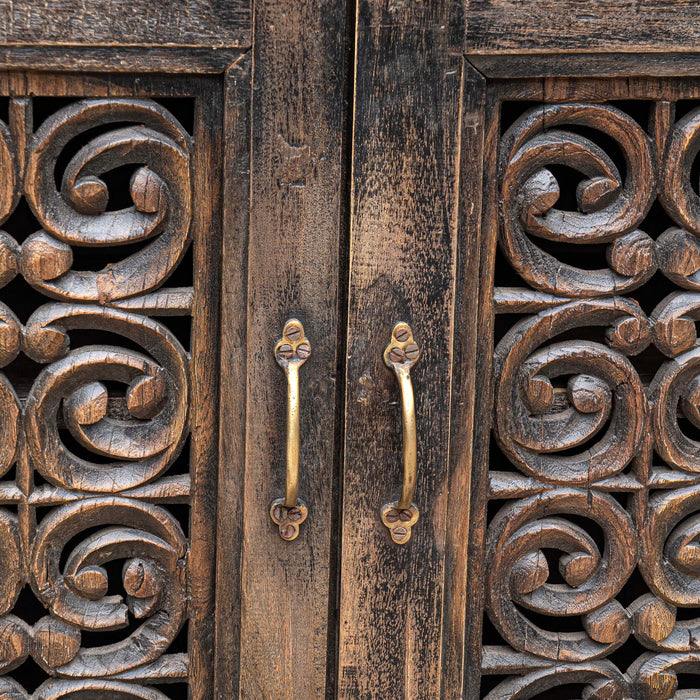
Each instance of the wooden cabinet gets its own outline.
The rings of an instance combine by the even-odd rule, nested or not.
[[[0,6],[0,698],[284,699],[678,700],[700,693],[700,456],[700,364],[696,324],[700,318],[700,11],[690,2],[468,0],[321,2],[24,2]]]

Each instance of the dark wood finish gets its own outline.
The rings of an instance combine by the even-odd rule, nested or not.
[[[582,76],[638,78],[659,77],[697,76],[700,71],[699,65],[700,55],[696,53],[664,53],[660,54],[618,53],[594,53],[586,54],[578,52],[574,54],[491,54],[483,55],[469,54],[468,59],[476,69],[489,78],[527,78],[536,77],[549,78],[561,76],[572,77]]]
[[[700,48],[699,6],[692,0],[560,0],[466,0],[466,14],[465,51],[469,54],[595,52],[663,52],[696,51]]]
[[[138,45],[146,47],[168,45],[183,47],[221,47],[244,46],[250,44],[252,9],[250,0],[210,0],[204,3],[197,0],[93,0],[89,3],[80,3],[75,0],[53,0],[49,4],[33,2],[29,0],[16,0],[6,3],[0,16],[0,45],[39,45],[76,46],[82,45],[112,47]]]
[[[342,0],[321,4],[301,2],[292,7],[270,0],[256,4],[253,83],[251,201],[249,249],[247,344],[247,419],[241,583],[241,657],[239,691],[242,698],[323,698],[333,672],[334,629],[329,625],[335,571],[330,570],[339,536],[334,514],[336,436],[335,432],[339,262],[343,169],[345,6]],[[300,497],[308,507],[308,516],[294,542],[284,541],[270,516],[270,504],[284,492],[285,470],[286,379],[275,358],[274,349],[286,320],[293,317],[301,321],[314,352],[300,372],[301,430]]]
[[[456,243],[455,298],[452,385],[452,405],[449,460],[450,475],[445,552],[445,594],[442,652],[442,698],[460,697],[469,659],[466,653],[470,624],[467,617],[467,593],[469,578],[475,575],[466,545],[469,541],[473,448],[477,395],[483,392],[483,365],[474,361],[480,350],[480,300],[473,288],[474,281],[478,280],[483,257],[488,262],[489,241],[482,239],[482,186],[484,175],[484,151],[488,126],[485,121],[486,80],[465,61],[464,65],[463,102],[461,130],[459,223]]]
[[[247,54],[242,60],[236,62],[227,72],[224,96],[224,132],[226,136],[224,147],[223,228],[221,292],[221,414],[218,497],[216,607],[216,675],[215,698],[238,697],[240,665],[240,623],[241,601],[240,561],[243,538],[243,487],[245,468],[246,403],[241,397],[247,382],[246,304],[250,178],[250,121],[251,55]]]
[[[110,691],[129,697],[166,697],[148,685],[189,680],[190,698],[212,696],[213,579],[218,371],[218,348],[209,341],[218,335],[219,194],[220,86],[209,78],[152,80],[144,96],[136,78],[123,76],[119,87],[101,79],[75,76],[3,74],[9,100],[7,124],[0,125],[3,177],[0,204],[3,227],[0,261],[2,325],[2,519],[3,585],[3,633],[10,642],[1,672],[38,686],[41,675],[29,679],[22,663],[30,656],[46,674],[73,680],[43,682],[34,697],[67,696],[71,693]],[[194,130],[190,135],[171,112],[152,98],[161,95],[186,97]],[[24,621],[25,603],[13,610],[21,589],[27,587],[47,612],[34,624]],[[3,697],[28,697],[19,683],[2,674],[0,687]],[[170,650],[185,622],[190,623],[187,650]],[[133,177],[114,182],[106,174],[118,167],[130,168]],[[115,208],[109,201],[122,187],[130,205]],[[62,158],[67,144],[81,138],[81,148]],[[188,287],[171,287],[170,279],[192,279]],[[45,93],[65,97],[48,109]],[[194,247],[193,263],[182,262],[188,247]],[[197,198],[211,204],[193,210],[192,202]],[[124,399],[109,398],[119,385]],[[112,638],[87,637],[109,631]],[[192,316],[191,344],[186,331]]]
[[[169,46],[122,46],[115,48],[88,46],[0,46],[0,64],[4,70],[16,70],[63,71],[99,73],[111,72],[132,74],[136,72],[170,74],[222,74],[242,53],[236,48],[189,47],[185,49]]]
[[[538,90],[542,104],[520,108],[510,102],[517,83],[493,83],[486,105],[485,187],[479,339],[481,363],[477,388],[468,587],[466,697],[497,700],[575,685],[583,698],[668,698],[697,692],[696,611],[699,606],[696,565],[689,562],[698,510],[697,412],[697,341],[700,199],[691,185],[691,170],[700,142],[700,106],[674,102],[674,93],[694,87],[669,80],[638,82],[632,90],[638,102],[591,104],[606,94],[630,93],[630,82],[560,79]],[[565,165],[581,174],[572,179],[558,165]],[[574,99],[578,88],[587,102],[563,102]],[[495,341],[493,370],[487,360]],[[494,286],[494,280],[507,280],[508,287]],[[501,257],[493,256],[497,238]],[[510,126],[500,128],[503,114]]]
[[[459,3],[391,4],[365,1],[358,3],[356,32],[354,136],[346,395],[339,668],[339,698],[417,698],[457,697],[458,687],[442,687],[442,627],[446,592],[444,554],[448,537],[447,502],[451,478],[448,460],[451,368],[457,233],[462,69]],[[422,354],[411,373],[416,400],[418,443],[418,470],[415,499],[420,515],[407,544],[397,546],[380,520],[381,504],[397,499],[401,489],[401,411],[396,380],[381,358],[389,335],[397,321],[409,323]]]

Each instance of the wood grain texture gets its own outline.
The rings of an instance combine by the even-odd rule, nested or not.
[[[502,83],[489,92],[486,105],[485,186],[479,336],[482,359],[477,392],[468,585],[466,697],[490,700],[538,696],[549,689],[575,686],[581,697],[663,700],[697,693],[696,638],[700,634],[698,568],[694,555],[700,501],[697,490],[700,446],[693,426],[700,424],[700,354],[698,350],[700,198],[690,182],[700,140],[700,105],[676,103],[666,97],[691,86],[670,81],[648,80],[645,101],[604,104],[562,102],[523,106],[513,119],[513,105],[498,106]],[[543,93],[575,99],[577,87],[590,99],[596,81],[561,78],[543,86]],[[641,83],[599,81],[599,95],[631,92],[642,98]],[[608,246],[601,266],[590,257],[585,269],[577,267],[590,243],[604,241]],[[494,321],[498,339],[493,352],[493,377],[488,361]],[[522,287],[492,287],[493,279],[517,280]],[[529,245],[546,246],[545,240],[558,243],[533,255]],[[558,164],[573,168],[579,176],[566,178]],[[662,203],[664,213],[650,214],[653,200]],[[567,245],[578,253],[563,261]],[[600,248],[590,248],[588,255],[604,257]],[[614,142],[616,164],[608,155]],[[509,122],[501,131],[498,116]],[[577,128],[586,122],[586,138]],[[495,238],[501,252],[494,258]],[[569,284],[580,273],[581,284]]]
[[[76,0],[54,0],[50,3],[37,3],[30,0],[1,0],[0,5],[0,45],[28,45],[35,44],[111,46],[126,45],[158,46],[167,45],[217,47],[244,46],[250,42],[252,10],[249,0],[208,0],[204,3],[193,0],[96,0],[87,4]]]
[[[192,401],[190,420],[192,440],[190,459],[194,466],[190,521],[190,563],[191,571],[189,593],[193,602],[189,610],[190,697],[194,700],[207,700],[212,697],[214,685],[214,667],[211,657],[215,639],[215,597],[216,527],[218,507],[217,477],[220,464],[217,453],[217,431],[219,427],[220,345],[210,341],[221,336],[220,315],[222,261],[222,163],[224,159],[224,108],[221,82],[212,80],[205,83],[202,79],[199,98],[196,103],[194,140],[198,145],[194,166],[195,178],[194,189],[199,201],[210,205],[195,207],[193,225],[193,268],[197,271],[192,312]]]
[[[145,48],[141,46],[52,46],[48,45],[0,46],[0,64],[7,70],[66,71],[104,73],[183,73],[199,75],[224,72],[240,53],[238,48],[151,46]]]
[[[700,9],[694,0],[641,0],[540,0],[533,2],[526,0],[468,0],[466,12],[466,37],[464,48],[467,54],[591,52],[662,52],[697,51],[700,47]]]
[[[73,76],[4,74],[19,95],[8,101],[7,123],[0,123],[0,153],[4,172],[0,195],[0,272],[2,329],[0,333],[0,413],[3,425],[0,455],[0,508],[0,556],[7,571],[0,588],[1,628],[8,645],[0,670],[26,683],[25,659],[32,658],[45,673],[73,680],[44,682],[32,697],[63,697],[102,694],[147,698],[165,698],[161,692],[130,683],[186,682],[191,675],[190,697],[212,698],[212,669],[218,404],[218,335],[220,241],[219,178],[222,101],[219,82],[200,75],[196,82],[170,77],[149,82],[153,93],[189,96],[179,104],[169,104],[195,128],[191,136],[170,110],[145,96],[135,77],[120,77],[119,98],[108,99],[110,80]],[[30,587],[45,615],[28,623],[26,598],[13,608],[21,589],[31,597]],[[142,257],[150,244],[161,242],[174,256],[170,263]],[[0,696],[30,698],[16,681],[0,679]],[[76,262],[85,248],[110,253],[111,265],[100,262]],[[189,619],[188,651],[170,652]],[[194,269],[179,264],[194,239]],[[194,286],[169,288],[166,281],[174,273]],[[19,221],[9,221],[23,198],[31,203]],[[123,188],[126,206],[111,209],[108,202]],[[117,181],[104,173],[123,167],[129,172]],[[65,154],[65,143],[77,139],[82,147]],[[179,244],[167,239],[179,227]],[[191,201],[208,202],[192,212]],[[33,94],[20,93],[31,82]],[[94,283],[97,294],[83,294]],[[124,281],[129,288],[113,294]],[[44,100],[44,93],[64,99]],[[189,438],[191,453],[182,451]]]
[[[473,441],[477,388],[483,368],[482,362],[476,362],[478,345],[479,297],[473,293],[472,282],[478,279],[482,253],[489,245],[481,237],[482,191],[484,163],[486,80],[465,61],[464,69],[463,102],[461,133],[459,227],[457,238],[457,258],[455,296],[455,322],[452,379],[452,408],[450,442],[450,475],[445,558],[445,596],[444,613],[442,698],[460,697],[465,673],[467,633],[470,627],[466,618],[468,579],[471,572],[468,546],[469,538],[471,482],[473,463]]]
[[[253,87],[250,236],[249,241],[247,363],[247,417],[241,598],[242,602],[240,694],[241,698],[323,698],[327,691],[328,646],[336,636],[328,626],[332,549],[338,545],[337,523],[333,522],[336,389],[340,204],[343,187],[342,146],[345,31],[345,5],[339,0],[321,5],[305,2],[287,4],[266,0],[256,5]],[[274,349],[286,320],[293,317],[299,319],[314,351],[300,373],[301,437],[299,496],[308,506],[308,517],[295,541],[283,541],[270,517],[270,504],[285,491],[286,378],[275,360]]]
[[[224,132],[227,136],[224,143],[223,228],[221,294],[221,414],[220,432],[217,542],[216,617],[216,676],[214,697],[223,699],[238,697],[239,692],[240,650],[241,579],[240,574],[243,533],[243,492],[245,469],[245,443],[246,409],[244,388],[247,383],[246,375],[247,265],[250,195],[250,139],[251,57],[249,53],[228,71],[224,89]]]
[[[387,6],[378,2],[360,2],[357,10],[353,171],[351,210],[351,258],[347,358],[343,534],[339,658],[339,698],[441,697],[441,660],[448,492],[450,485],[448,453],[453,312],[462,77],[462,59],[455,47],[459,37],[459,10],[450,2]],[[418,472],[415,499],[420,515],[407,545],[395,545],[380,520],[380,505],[396,499],[401,489],[401,416],[398,389],[393,373],[383,364],[382,353],[395,322],[408,322],[421,349],[421,359],[411,371],[416,403],[418,446]]]
[[[515,55],[503,53],[481,55],[469,54],[469,60],[475,68],[488,78],[529,78],[534,77],[551,78],[559,76],[574,77],[621,77],[630,78],[697,76],[700,70],[698,66],[699,57],[697,53],[624,53],[579,53],[584,49],[583,45],[578,52],[571,54],[519,54]]]

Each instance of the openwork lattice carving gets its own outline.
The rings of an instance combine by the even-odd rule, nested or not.
[[[497,316],[493,379],[493,442],[488,473],[488,517],[482,551],[485,618],[481,658],[482,696],[493,700],[579,696],[588,700],[663,700],[700,697],[700,349],[695,325],[700,319],[700,204],[694,168],[700,148],[700,106],[648,101],[648,122],[640,117],[645,108],[610,104],[545,104],[524,109],[501,136],[498,159],[499,255],[494,305]]]
[[[88,99],[65,103],[34,128],[31,98],[10,99],[8,123],[0,122],[0,225],[0,288],[12,284],[12,293],[0,292],[0,439],[0,695],[13,700],[92,697],[166,699],[164,692],[149,685],[188,679],[188,656],[181,647],[172,650],[187,621],[188,575],[187,519],[177,505],[189,503],[190,477],[187,455],[190,361],[182,331],[172,331],[165,317],[189,317],[193,287],[162,287],[180,264],[189,246],[192,200],[191,165],[192,139],[172,113],[152,100]],[[31,617],[18,597],[34,595]],[[40,666],[40,673],[21,671],[26,663]],[[13,217],[24,197],[24,214]]]

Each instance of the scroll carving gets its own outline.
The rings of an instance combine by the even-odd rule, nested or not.
[[[494,347],[492,425],[495,442],[487,475],[492,506],[481,544],[485,591],[483,609],[501,641],[484,643],[480,658],[483,681],[490,673],[505,676],[484,686],[479,697],[495,700],[536,698],[568,686],[586,700],[667,700],[700,696],[700,374],[700,199],[693,178],[700,148],[700,106],[673,120],[673,105],[653,102],[649,129],[618,106],[603,104],[546,104],[525,110],[502,135],[498,156],[499,244],[516,285],[495,289],[495,313],[517,314]],[[576,249],[605,244],[607,268],[576,267]],[[647,216],[656,198],[666,213]],[[658,270],[669,283],[646,284]]]
[[[11,700],[57,700],[62,697],[167,700],[166,693],[150,685],[188,680],[189,654],[171,650],[184,630],[190,610],[189,542],[171,504],[189,504],[192,474],[183,448],[189,436],[191,362],[184,335],[169,317],[191,315],[194,288],[165,286],[191,245],[193,139],[171,112],[153,100],[100,98],[65,101],[33,130],[31,116],[32,98],[11,98],[8,123],[0,122],[0,364],[0,656],[0,698]],[[46,613],[26,620],[20,593],[36,597]],[[24,688],[28,659],[46,675]],[[30,208],[17,206],[23,196]]]
[[[37,378],[27,400],[26,432],[28,449],[39,472],[49,481],[64,488],[101,493],[117,492],[146,483],[161,474],[172,462],[179,452],[185,437],[188,388],[186,352],[165,326],[152,319],[113,309],[86,306],[50,304],[38,309],[28,321],[24,335],[24,351],[37,362],[51,362]],[[69,352],[68,329],[97,328],[128,338],[148,351],[153,359],[144,354],[110,346],[90,347]],[[115,422],[106,416],[107,390],[99,379],[122,382],[127,388],[126,403],[133,420],[129,422]],[[91,452],[116,460],[107,464],[94,464],[73,454],[63,444],[57,428],[56,416],[61,404],[66,425],[75,439]]]
[[[644,389],[632,365],[624,356],[641,352],[651,339],[647,318],[637,306],[626,299],[572,302],[527,318],[513,327],[500,343],[495,354],[495,434],[504,453],[526,473],[539,476],[554,482],[578,484],[596,481],[619,472],[631,461],[638,447],[644,425],[645,403]],[[590,342],[565,342],[539,346],[572,328],[588,325],[607,325],[607,345]],[[552,379],[562,375],[574,375],[568,382],[569,407],[556,413],[552,412],[554,393]],[[607,422],[608,428],[597,442],[577,454],[560,457],[557,453],[581,445],[603,430]]]
[[[106,303],[149,291],[161,285],[180,261],[188,244],[191,213],[191,192],[188,136],[177,122],[154,102],[110,99],[77,102],[56,113],[37,130],[30,143],[25,176],[25,194],[43,229],[29,237],[22,246],[20,269],[28,282],[49,296],[64,300]],[[98,272],[73,270],[73,246],[117,246],[143,242],[140,250]],[[133,206],[119,211],[107,211],[110,192],[100,176],[117,166],[127,164],[139,165],[129,184]],[[86,130],[105,124],[118,124],[132,121],[134,126],[119,126],[89,141],[70,161],[64,172],[60,190],[53,185],[56,162],[69,141]]]
[[[59,669],[61,675],[78,678],[95,675],[96,668],[109,669],[109,676],[142,665],[158,657],[175,637],[184,619],[185,591],[184,575],[186,542],[177,522],[164,509],[122,498],[96,498],[57,509],[43,521],[37,532],[32,562],[33,587],[37,596],[57,619],[50,622],[60,628],[53,635],[61,634],[75,638],[74,655],[66,653],[68,644],[55,642],[62,652],[59,658],[53,659],[51,646],[47,648],[40,661],[49,670]],[[85,649],[80,649],[80,630],[112,630],[127,627],[130,615],[145,620],[140,627],[119,643]],[[122,582],[126,597],[108,595],[109,581],[104,565],[114,560],[124,560]],[[62,570],[60,563],[61,551],[75,536],[88,527],[102,527],[84,539],[70,553]]]
[[[656,270],[653,240],[638,228],[652,204],[655,192],[653,159],[648,138],[636,122],[616,108],[602,105],[565,104],[561,105],[544,105],[526,112],[504,135],[500,151],[500,168],[503,176],[501,218],[501,247],[511,265],[527,283],[537,289],[562,296],[590,297],[617,294],[636,288],[648,280]],[[609,243],[607,250],[608,267],[597,270],[586,270],[564,263],[536,245],[531,236],[574,244]],[[548,166],[560,164],[576,169],[585,176],[575,191],[579,211],[567,211],[554,207],[560,196],[560,186]],[[566,128],[571,125],[582,126],[597,130],[614,139],[623,152],[627,171],[624,180],[613,160],[595,142]]]

